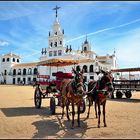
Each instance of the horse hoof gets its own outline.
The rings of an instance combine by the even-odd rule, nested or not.
[[[72,129],[74,129],[73,125],[71,128]]]
[[[104,123],[104,127],[107,127],[106,123],[105,125]]]
[[[78,125],[78,127],[81,127],[81,125]]]
[[[88,119],[86,118],[82,121],[86,121]]]

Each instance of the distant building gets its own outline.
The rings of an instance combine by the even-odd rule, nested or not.
[[[38,62],[54,58],[68,59],[79,60],[80,62],[79,64],[75,66],[76,69],[80,68],[84,68],[85,74],[84,72],[85,79],[86,81],[93,80],[97,80],[98,76],[95,72],[99,70],[99,69],[108,70],[115,69],[116,67],[116,57],[114,52],[112,55],[107,54],[106,56],[100,56],[95,53],[95,52],[91,50],[92,46],[87,39],[87,37],[81,46],[81,50],[74,50],[70,44],[69,46],[65,44],[65,40],[64,29],[62,31],[58,20],[57,13],[57,7],[55,8],[56,12],[56,16],[52,27],[52,31],[49,31],[48,38],[48,47],[46,48],[42,48],[41,51],[41,55]],[[13,53],[8,53],[10,54],[3,55],[1,56],[0,71],[0,80],[1,82],[5,82],[7,84],[20,84],[23,80],[25,84],[29,84],[33,81],[37,81],[37,74],[46,75],[50,75],[51,79],[52,77],[52,73],[57,71],[70,72],[71,72],[73,66],[68,66],[62,67],[56,68],[58,67],[51,67],[51,72],[49,66],[47,67],[41,66],[37,66],[37,62],[35,63],[21,63],[21,58]]]

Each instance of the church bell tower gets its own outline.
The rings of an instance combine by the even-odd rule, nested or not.
[[[47,55],[47,59],[50,58],[48,59],[53,58],[58,58],[63,56],[65,52],[66,48],[65,49],[64,36],[64,28],[62,31],[60,25],[58,18],[58,10],[61,8],[57,6],[54,8],[53,9],[55,12],[55,19],[52,27],[52,31],[49,31],[48,38],[48,48],[46,48],[42,49],[42,56],[45,53]]]
[[[91,51],[91,47],[87,39],[87,35],[86,38],[86,39],[82,45],[82,52],[86,53],[87,52]]]

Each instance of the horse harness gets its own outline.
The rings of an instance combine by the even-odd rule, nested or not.
[[[84,86],[82,82],[76,83],[77,82],[73,80],[71,84],[72,86],[73,92],[75,96],[78,95],[82,96],[82,93],[78,92],[78,90],[77,89],[82,86],[83,87]]]
[[[104,90],[105,87],[104,86],[102,90],[100,89],[101,85],[101,81],[99,80],[98,79],[91,91],[94,91],[95,90],[98,96],[99,93],[101,97],[102,94],[103,96],[108,95],[107,90]],[[111,84],[109,82],[105,84],[107,85],[108,83],[108,85]],[[90,94],[94,94],[94,92],[93,92]]]

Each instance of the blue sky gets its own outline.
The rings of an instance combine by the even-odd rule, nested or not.
[[[22,62],[32,62],[37,61],[41,55],[41,49],[47,47],[48,47],[48,32],[51,31],[55,16],[55,13],[52,9],[57,5],[62,8],[58,11],[58,16],[61,26],[61,28],[65,30],[65,40],[66,44],[70,45],[71,43],[73,49],[81,49],[81,45],[84,41],[87,34],[88,40],[92,46],[92,50],[96,52],[99,55],[113,54],[115,47],[118,63],[119,68],[132,67],[140,67],[140,62],[139,58],[140,50],[140,2],[124,1],[117,2],[111,1],[106,2],[100,1],[54,1],[50,1],[18,2],[8,2],[0,2],[0,55],[11,52],[18,54],[22,57]]]

